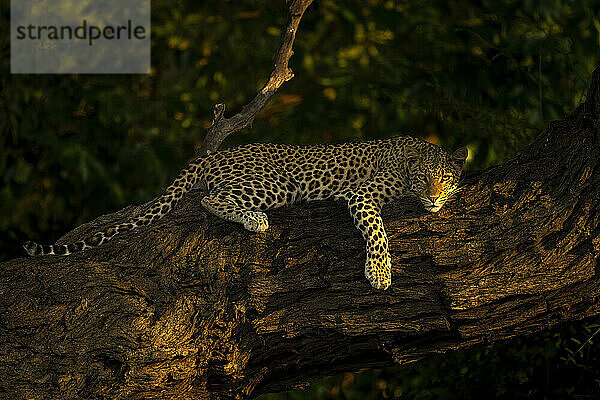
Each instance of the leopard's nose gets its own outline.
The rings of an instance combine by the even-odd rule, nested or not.
[[[432,196],[430,195],[426,197],[434,204],[436,204],[437,199],[438,201],[439,196]]]

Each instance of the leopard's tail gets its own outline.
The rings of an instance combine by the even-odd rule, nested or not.
[[[158,220],[171,211],[171,210],[183,196],[187,192],[199,181],[203,172],[206,158],[197,158],[191,162],[186,168],[182,170],[174,181],[164,192],[160,197],[156,198],[149,210],[143,215],[132,219],[124,223],[118,224],[107,229],[96,233],[82,240],[72,243],[64,245],[42,245],[29,241],[25,242],[23,246],[28,255],[32,256],[47,255],[66,255],[99,246],[111,239],[117,234],[135,229],[139,227],[148,225]]]

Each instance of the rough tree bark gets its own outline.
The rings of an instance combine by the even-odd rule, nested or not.
[[[297,206],[271,212],[271,228],[265,234],[255,234],[205,213],[199,203],[202,193],[194,192],[184,198],[174,211],[154,225],[118,236],[99,248],[74,255],[16,259],[0,264],[0,395],[10,398],[205,399],[252,398],[262,393],[300,387],[318,376],[362,368],[404,364],[435,354],[538,331],[559,323],[600,314],[600,199],[600,69],[595,70],[586,102],[563,121],[553,122],[523,153],[503,164],[466,177],[461,191],[437,214],[428,214],[410,200],[400,200],[383,209],[393,260],[393,286],[388,291],[373,290],[363,276],[364,244],[341,201]],[[144,206],[130,207],[77,228],[58,241],[63,244],[142,213]]]
[[[134,399],[185,398],[245,398],[267,392],[299,387],[321,375],[362,368],[408,363],[430,355],[538,331],[561,322],[599,314],[600,186],[600,68],[594,74],[586,102],[565,120],[553,123],[518,157],[465,178],[463,189],[438,214],[427,214],[411,201],[399,201],[386,208],[384,213],[393,259],[393,287],[387,291],[373,290],[363,276],[364,245],[341,202],[324,202],[271,212],[271,230],[257,235],[207,214],[199,204],[201,193],[192,193],[169,215],[152,226],[119,236],[102,247],[74,255],[18,259],[0,264],[0,392],[19,398],[130,398]],[[104,216],[67,234],[60,242],[68,242],[144,211],[141,205]]]

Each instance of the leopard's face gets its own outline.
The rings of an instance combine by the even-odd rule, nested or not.
[[[406,159],[410,182],[410,190],[412,194],[418,197],[427,211],[436,212],[440,210],[447,200],[450,195],[457,189],[463,166],[468,154],[467,149],[463,147],[450,154],[446,152],[438,146],[428,144],[428,151],[421,151],[413,150]]]

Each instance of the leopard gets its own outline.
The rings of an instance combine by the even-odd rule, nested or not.
[[[246,230],[259,234],[269,230],[269,220],[266,211],[304,201],[335,200],[345,201],[355,226],[366,243],[365,277],[375,289],[389,289],[392,281],[390,248],[381,213],[382,207],[391,200],[405,196],[416,197],[427,212],[437,213],[453,193],[457,191],[468,151],[464,146],[451,153],[435,144],[411,136],[399,136],[389,138],[333,144],[298,145],[267,143],[252,143],[224,149],[193,159],[178,175],[162,194],[153,201],[143,215],[130,219],[78,241],[67,244],[42,245],[29,241],[23,246],[29,256],[52,255],[67,255],[97,247],[108,241],[118,234],[152,224],[169,213],[192,187],[206,191],[200,202],[207,211],[224,220],[242,224]]]

